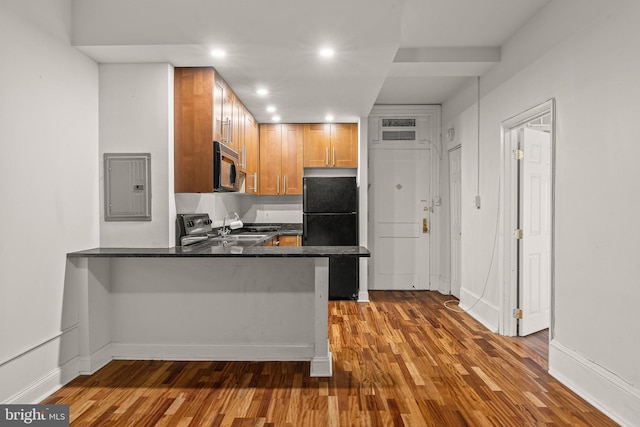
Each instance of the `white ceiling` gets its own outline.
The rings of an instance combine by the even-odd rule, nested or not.
[[[276,105],[283,122],[323,122],[326,114],[334,115],[336,121],[353,122],[369,113],[373,104],[440,104],[454,94],[467,79],[483,74],[499,61],[501,45],[529,19],[543,8],[550,0],[324,0],[269,0],[72,0],[73,44],[100,63],[169,62],[176,66],[215,66],[260,123],[271,121],[271,114],[265,111],[268,104]],[[331,45],[337,53],[329,60],[320,58],[317,53],[320,47]],[[222,59],[214,59],[208,52],[215,47],[226,49],[228,55]],[[254,92],[260,85],[270,90],[268,97],[260,97]]]

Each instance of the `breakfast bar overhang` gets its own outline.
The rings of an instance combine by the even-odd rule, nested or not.
[[[328,341],[328,282],[330,257],[369,257],[371,252],[362,247],[307,246],[299,247],[242,247],[204,243],[191,247],[159,248],[98,248],[68,254],[65,288],[76,295],[79,312],[77,339],[81,374],[92,374],[113,359],[152,360],[265,361],[310,361],[310,376],[322,377],[332,376],[331,354]]]

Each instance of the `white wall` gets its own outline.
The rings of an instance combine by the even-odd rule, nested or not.
[[[470,137],[462,142],[463,178],[463,260],[463,303],[469,307],[480,293],[489,264],[488,255],[494,235],[498,176],[500,169],[500,122],[551,98],[556,98],[555,249],[555,290],[550,351],[550,372],[623,425],[640,425],[640,343],[637,339],[640,266],[638,262],[640,227],[636,217],[640,206],[640,169],[636,166],[640,153],[640,129],[637,125],[640,69],[639,29],[640,3],[628,0],[583,2],[572,0],[562,2],[554,1],[515,35],[503,49],[503,62],[482,78],[480,133],[480,190],[483,208],[477,211],[473,204],[477,181],[475,131],[477,114],[473,84],[444,106],[443,130],[453,126],[457,132]],[[482,301],[472,312],[493,329],[497,329],[497,317],[490,311],[500,303],[496,260]]]
[[[100,235],[102,247],[174,247],[175,208],[173,191],[173,67],[165,62],[151,64],[101,64],[99,73],[100,139],[101,180],[100,185]],[[152,220],[148,222],[144,221],[104,222],[104,175],[102,157],[104,153],[151,153]]]
[[[302,211],[302,195],[276,196],[266,196],[244,195],[239,198],[240,206],[240,211],[238,212],[241,216],[243,221],[249,223],[296,223],[300,224],[303,222]]]
[[[98,173],[98,66],[69,45],[70,7],[68,0],[1,0],[0,5],[0,165],[0,195],[2,202],[0,213],[0,390],[0,402],[33,401],[42,396],[42,390],[49,391],[69,378],[67,369],[77,355],[76,331],[78,318],[73,289],[64,289],[66,253],[99,246]]]

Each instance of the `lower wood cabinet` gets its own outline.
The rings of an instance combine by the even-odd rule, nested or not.
[[[281,235],[268,240],[262,246],[302,246],[302,235]]]
[[[302,236],[298,235],[283,235],[278,237],[280,246],[301,246],[301,240]]]

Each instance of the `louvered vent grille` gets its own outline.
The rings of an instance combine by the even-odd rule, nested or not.
[[[387,118],[382,120],[382,124],[383,128],[396,127],[416,127],[416,118]]]
[[[416,140],[416,118],[382,118],[382,141],[412,141]]]
[[[382,139],[385,141],[412,141],[416,139],[416,134],[415,130],[413,131],[382,131]]]

